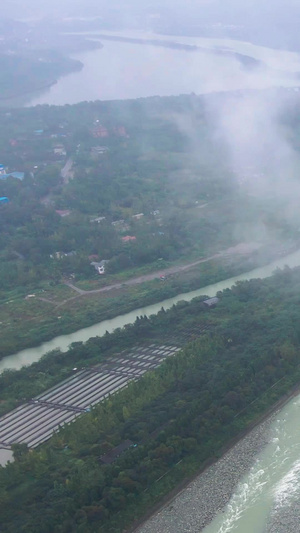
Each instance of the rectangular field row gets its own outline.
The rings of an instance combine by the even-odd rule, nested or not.
[[[68,423],[95,404],[124,387],[132,380],[139,378],[147,371],[155,368],[161,364],[163,360],[177,352],[180,348],[172,346],[162,346],[153,345],[146,347],[136,347],[129,352],[125,351],[104,364],[74,372],[73,376],[45,393],[38,396],[26,404],[3,416],[0,420],[0,447],[9,446],[14,443],[25,443],[32,448],[47,440],[62,425]]]

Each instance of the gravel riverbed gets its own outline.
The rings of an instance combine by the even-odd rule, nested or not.
[[[196,478],[168,504],[138,529],[136,533],[199,533],[224,507],[229,501],[238,483],[251,467],[257,455],[270,440],[270,428],[276,414],[274,414],[253,429],[235,445],[219,460]]]

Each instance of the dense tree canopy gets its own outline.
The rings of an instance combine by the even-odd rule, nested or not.
[[[183,349],[157,369],[95,407],[59,432],[46,444],[28,453],[26,446],[14,445],[15,462],[0,470],[0,501],[3,532],[17,531],[51,532],[66,531],[98,532],[123,531],[126,524],[143,512],[189,472],[199,467],[204,460],[218,452],[221,446],[246,426],[249,421],[300,380],[299,360],[300,326],[299,302],[300,270],[286,269],[267,279],[238,283],[231,289],[219,294],[220,301],[216,309],[207,309],[201,299],[179,304],[167,312],[163,311],[149,319],[141,318],[133,326],[98,339],[90,340],[85,346],[78,342],[65,354],[52,358],[54,366],[62,357],[63,365],[78,363],[85,357],[85,363],[99,361],[113,353],[112,349],[128,347],[142,341],[165,340],[167,335],[173,335],[173,343],[182,340]],[[111,464],[103,465],[99,457],[129,438],[136,446],[123,453]],[[40,373],[43,368],[46,372],[51,359],[46,359],[25,372]],[[11,373],[5,373],[1,379],[11,388]]]

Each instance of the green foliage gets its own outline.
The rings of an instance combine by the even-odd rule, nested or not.
[[[57,532],[55,531],[121,532],[135,517],[139,516],[184,478],[194,472],[208,459],[218,454],[219,450],[261,413],[300,380],[300,362],[298,353],[300,344],[299,317],[300,269],[279,271],[271,278],[240,283],[220,294],[221,301],[215,309],[207,310],[199,299],[176,306],[149,319],[140,318],[135,325],[89,342],[85,345],[76,342],[66,354],[57,354],[65,366],[85,356],[87,362],[106,357],[119,347],[136,345],[142,328],[144,338],[164,340],[167,332],[174,334],[174,342],[197,325],[207,332],[185,345],[181,351],[164,362],[160,367],[98,405],[71,424],[66,426],[47,443],[30,452],[19,446],[14,446],[15,462],[0,470],[0,506],[3,531],[9,533],[15,531]],[[127,438],[138,445],[125,451],[114,463],[103,465],[99,457]],[[11,376],[7,373],[3,376],[9,381]],[[46,357],[40,364],[48,365]]]
[[[73,274],[78,278],[97,278],[95,271],[90,266],[89,255],[111,260],[110,272],[119,272],[127,268],[148,264],[160,258],[173,259],[195,248],[202,253],[223,241],[230,240],[230,223],[224,223],[223,217],[210,221],[205,220],[200,213],[189,213],[197,200],[215,201],[232,194],[232,176],[226,176],[226,159],[217,163],[213,155],[200,163],[191,153],[190,138],[181,131],[172,118],[172,113],[193,114],[199,126],[199,140],[203,145],[203,153],[207,153],[208,147],[219,154],[221,148],[214,144],[210,123],[205,122],[203,102],[201,98],[191,104],[191,97],[147,99],[136,102],[107,102],[85,103],[60,108],[45,106],[0,112],[3,133],[0,137],[0,150],[3,163],[12,169],[24,170],[27,176],[22,183],[15,179],[0,180],[0,195],[9,197],[10,203],[0,208],[0,226],[1,262],[0,291],[22,286],[31,287],[33,283]],[[67,158],[71,158],[73,165],[70,177],[66,178],[60,174]],[[107,133],[105,139],[94,138],[93,133],[99,126],[99,118]],[[105,143],[108,151],[101,155],[94,155],[91,148]],[[136,236],[136,242],[126,246],[120,238],[127,234]],[[54,148],[59,143],[66,150],[67,157],[55,155]],[[61,218],[55,210],[71,210],[71,216]],[[132,216],[144,212],[144,220],[136,221]],[[92,218],[106,217],[100,224],[91,223]],[[112,226],[112,221],[125,220],[118,226]],[[76,255],[65,257],[64,254],[76,251]],[[62,254],[63,259],[57,260],[56,252]]]
[[[21,50],[11,53],[1,53],[0,88],[2,104],[5,104],[5,100],[17,97],[23,97],[24,94],[33,92],[45,88],[56,81],[57,77],[82,68],[82,63],[76,60],[64,57],[59,51],[43,50]]]
[[[0,302],[9,302],[14,291],[21,300],[26,294],[57,287],[65,278],[80,283],[103,285],[109,283],[111,274],[114,282],[120,282],[127,277],[137,275],[140,268],[159,269],[164,265],[158,261],[173,262],[212,255],[232,245],[249,239],[249,227],[253,227],[253,235],[261,234],[261,225],[277,238],[298,240],[299,220],[295,216],[288,222],[282,217],[287,207],[270,199],[252,198],[237,185],[229,164],[226,148],[215,135],[213,119],[206,112],[206,101],[203,97],[183,96],[178,97],[150,98],[133,101],[80,103],[74,106],[44,106],[0,111],[1,126],[0,143],[1,162],[11,170],[25,171],[24,182],[11,178],[0,181],[0,196],[7,196],[11,202],[0,207]],[[24,309],[24,302],[15,303],[14,312],[2,306],[2,336],[1,357],[22,348],[38,344],[58,334],[71,331],[136,307],[136,302],[151,303],[175,294],[177,290],[188,290],[214,281],[243,269],[233,266],[216,268],[210,265],[211,270],[193,281],[171,280],[159,287],[152,285],[137,292],[124,295],[120,301],[111,298],[76,307],[76,311],[65,310],[59,324],[54,307],[47,303],[49,311],[38,307]],[[99,261],[106,259],[106,275],[101,278],[91,264],[92,259]],[[297,136],[297,116],[291,124],[293,136]],[[93,147],[106,146],[103,154],[94,154]],[[127,235],[135,236],[137,240],[124,243],[121,238]],[[100,124],[106,137],[96,137]],[[54,152],[58,144],[63,148],[63,156]],[[57,211],[70,211],[69,216],[60,216]],[[66,163],[71,165],[70,172],[63,173]],[[140,213],[145,215],[138,220],[132,217]]]

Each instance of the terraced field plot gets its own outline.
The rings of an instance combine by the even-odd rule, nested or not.
[[[168,357],[175,354],[180,348],[174,346],[153,344],[145,347],[136,347],[129,351],[122,352],[104,364],[74,372],[74,376],[2,417],[0,421],[0,448],[9,448],[14,443],[26,443],[29,447],[33,448],[50,438],[53,433],[62,425],[69,422],[109,395],[124,387],[131,381],[139,378],[146,372],[157,367]]]

